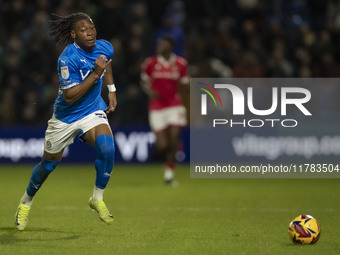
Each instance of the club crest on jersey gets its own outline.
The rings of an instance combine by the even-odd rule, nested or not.
[[[65,79],[69,78],[69,73],[68,66],[65,66],[61,67],[61,75],[63,79]]]

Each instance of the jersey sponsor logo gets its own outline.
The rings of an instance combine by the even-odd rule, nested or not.
[[[63,79],[65,79],[69,78],[69,73],[68,66],[63,66],[65,67],[61,67],[61,75]]]
[[[171,68],[171,71],[174,72],[179,72],[178,67],[175,65],[174,64]]]
[[[90,71],[89,69],[85,74],[84,76],[82,69],[81,71],[80,69],[80,75],[81,73],[82,80],[86,80],[84,79],[89,75]]]
[[[152,73],[152,77],[158,79],[171,79],[176,80],[180,78],[180,74],[177,72],[156,71]]]

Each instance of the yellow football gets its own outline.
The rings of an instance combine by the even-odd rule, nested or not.
[[[317,220],[311,216],[309,215],[301,215],[293,219],[289,225],[289,229],[288,230],[290,238],[293,242],[293,243],[300,244],[313,244],[317,242],[319,240],[321,232],[320,226]]]

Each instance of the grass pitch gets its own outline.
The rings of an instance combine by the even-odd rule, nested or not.
[[[340,179],[189,179],[189,166],[179,166],[176,177],[180,184],[175,188],[163,185],[162,180],[163,171],[161,165],[138,165],[132,166],[116,165],[105,194],[104,199],[115,218],[114,224],[107,226],[99,220],[97,213],[91,211],[87,204],[92,192],[95,175],[93,167],[89,165],[71,165],[61,164],[50,176],[36,196],[30,215],[29,223],[23,232],[17,231],[14,225],[14,217],[18,203],[27,185],[33,165],[0,165],[0,254],[127,254],[158,254],[262,254],[340,254]],[[299,214],[309,214],[315,217],[320,223],[322,231],[320,239],[315,245],[302,246],[291,243],[288,236],[288,223]]]

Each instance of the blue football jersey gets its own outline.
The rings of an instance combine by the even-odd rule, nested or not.
[[[76,43],[71,44],[66,47],[60,56],[58,60],[59,92],[58,96],[54,104],[54,114],[56,118],[66,123],[72,123],[83,118],[88,115],[98,110],[106,110],[107,106],[101,96],[102,82],[105,71],[103,74],[96,82],[81,98],[70,104],[65,101],[63,97],[63,90],[78,85],[84,81],[94,68],[94,63],[100,55],[105,55],[107,59],[111,59],[114,52],[112,44],[105,40],[97,40],[92,52],[89,53],[80,48]]]

